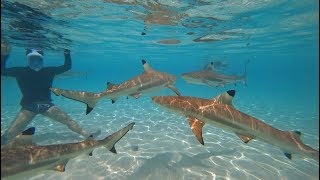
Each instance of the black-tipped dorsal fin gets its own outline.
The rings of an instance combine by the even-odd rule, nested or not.
[[[236,133],[236,134],[244,143],[248,143],[249,141],[253,139],[253,138],[240,134]]]
[[[214,101],[225,104],[232,105],[232,101],[234,97],[235,93],[235,90],[230,90],[226,92],[219,95],[214,98],[213,97],[213,101]]]
[[[287,133],[293,138],[299,141],[301,141],[301,137],[302,133],[299,131],[286,131],[286,133]]]
[[[35,127],[31,127],[29,128],[21,133],[22,134],[17,135],[16,137],[10,144],[15,146],[26,145],[30,145],[34,144],[33,138],[34,136],[35,131]]]
[[[213,66],[213,62],[211,62],[205,66],[204,70],[208,71],[212,71],[214,67]]]
[[[144,68],[144,71],[147,73],[151,71],[152,71],[152,69],[146,61],[147,60],[142,59],[142,63]]]
[[[299,131],[293,131],[294,133],[300,137],[301,137],[302,133]]]
[[[202,128],[205,124],[205,123],[199,120],[198,119],[191,116],[189,116],[187,117],[190,127],[192,130],[198,141],[203,145],[204,145],[204,143],[202,135]]]
[[[92,134],[84,141],[89,141],[94,140],[94,136]]]
[[[107,82],[107,90],[110,90],[113,86],[117,85],[110,82]]]

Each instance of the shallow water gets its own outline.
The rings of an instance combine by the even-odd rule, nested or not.
[[[238,110],[255,117],[276,128],[288,131],[297,130],[302,132],[302,141],[315,149],[319,150],[319,55],[318,47],[319,33],[319,15],[318,2],[311,1],[153,1],[151,5],[144,1],[96,1],[89,3],[78,1],[61,2],[57,1],[40,1],[19,1],[19,5],[12,1],[2,1],[2,34],[12,46],[8,67],[25,65],[23,48],[31,46],[41,46],[45,51],[45,66],[59,65],[63,62],[62,48],[70,48],[73,62],[72,71],[86,73],[86,76],[75,74],[56,78],[52,87],[99,92],[105,90],[107,82],[120,83],[143,72],[141,59],[146,59],[153,69],[173,74],[178,78],[176,86],[183,95],[210,99],[230,89],[236,89],[236,95],[232,103]],[[113,154],[103,147],[96,149],[91,157],[86,155],[80,156],[69,161],[64,172],[45,171],[27,179],[265,179],[319,179],[319,162],[293,154],[293,160],[287,159],[281,150],[257,139],[245,144],[234,134],[209,125],[203,127],[204,146],[200,144],[194,136],[185,117],[169,112],[152,102],[150,97],[156,95],[175,95],[170,89],[164,89],[159,92],[143,95],[139,99],[122,97],[113,104],[107,99],[101,100],[89,115],[85,115],[85,105],[62,97],[58,97],[52,94],[53,102],[64,110],[84,128],[91,132],[101,129],[100,140],[131,122],[136,122],[134,129],[116,144],[117,154]],[[200,70],[210,61],[223,60],[229,65],[221,71],[227,74],[241,74],[247,58],[251,60],[248,66],[247,86],[241,83],[215,88],[187,83],[179,76],[183,73]],[[28,127],[36,126],[35,142],[40,145],[76,142],[83,140],[81,136],[71,131],[63,125],[38,115]],[[6,130],[20,109],[19,103],[21,94],[14,79],[2,77],[1,85],[1,135]],[[170,22],[162,15],[164,11],[171,17]],[[23,15],[30,13],[27,20]],[[34,8],[34,12],[24,6]],[[152,14],[163,19],[158,20]],[[188,16],[180,17],[181,13]],[[32,33],[38,36],[31,37]]]

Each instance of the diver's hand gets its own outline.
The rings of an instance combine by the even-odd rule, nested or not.
[[[64,49],[64,54],[70,54],[70,50],[68,49]]]

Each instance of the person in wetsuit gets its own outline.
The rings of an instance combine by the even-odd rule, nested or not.
[[[71,119],[67,114],[52,103],[51,92],[49,89],[52,85],[53,80],[55,76],[71,69],[71,59],[70,50],[65,49],[64,54],[65,60],[64,65],[56,67],[43,67],[43,54],[42,50],[32,49],[27,49],[26,53],[27,59],[28,67],[18,67],[6,68],[6,61],[10,52],[10,48],[1,42],[1,75],[15,77],[23,96],[20,103],[21,109],[9,127],[1,137],[1,145],[8,143],[19,134],[24,131],[27,126],[37,114],[41,114],[63,124],[67,125],[69,129],[85,137],[89,137],[91,134],[82,129],[77,123],[77,122]],[[96,132],[97,135],[100,132]]]

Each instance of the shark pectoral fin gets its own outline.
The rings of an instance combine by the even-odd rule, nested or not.
[[[114,146],[110,149],[111,152],[117,154],[117,152]]]
[[[288,159],[292,160],[292,154],[288,153],[285,152],[284,154]]]
[[[61,164],[57,165],[54,169],[55,171],[64,172],[65,170],[65,164]]]
[[[130,94],[130,96],[132,96],[136,99],[138,99],[141,95],[141,93],[137,93],[133,94]]]
[[[69,160],[66,160],[54,166],[54,170],[56,171],[63,172],[65,171],[65,167],[68,161]]]
[[[118,98],[114,98],[112,99],[111,100],[112,104],[114,104]]]
[[[86,106],[87,104],[86,111],[86,115],[88,115],[93,109],[93,107],[90,107],[87,103]]]
[[[224,93],[219,95],[212,99],[214,101],[225,104],[232,105],[232,101],[234,97],[235,93],[235,90],[230,90]]]
[[[181,95],[177,88],[176,89],[173,85],[170,84],[166,86],[173,91],[179,96],[181,96]]]
[[[203,145],[204,145],[204,143],[202,135],[202,128],[205,124],[205,123],[199,120],[198,119],[191,116],[189,116],[187,117],[190,127],[192,130],[198,141]]]
[[[243,135],[236,133],[236,134],[244,143],[248,143],[249,141],[253,139],[253,138]]]
[[[211,85],[209,81],[204,79],[203,78],[202,82],[207,85],[211,87],[215,87],[212,85]]]

